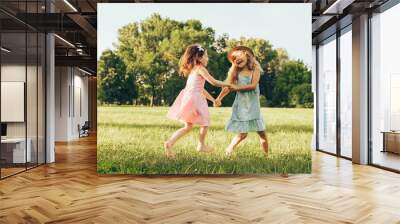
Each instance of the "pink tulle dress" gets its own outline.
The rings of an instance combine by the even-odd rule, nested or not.
[[[173,120],[177,120],[194,124],[197,124],[201,126],[209,126],[210,122],[209,115],[208,106],[206,98],[203,94],[205,79],[199,74],[192,72],[188,77],[185,88],[181,91],[171,107],[168,112],[167,117]]]

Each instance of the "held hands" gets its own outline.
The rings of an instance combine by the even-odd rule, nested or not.
[[[229,88],[230,91],[238,91],[239,90],[239,86],[235,84],[229,84],[228,88]]]
[[[220,107],[221,105],[221,100],[218,98],[214,100],[213,105],[215,107]]]
[[[225,82],[221,82],[224,84],[221,92],[217,98],[212,101],[214,107],[220,107],[222,103],[221,104],[222,97],[223,99],[225,95],[229,93],[229,91],[237,91],[239,90],[239,86],[237,85]]]
[[[229,90],[233,91],[237,91],[238,89],[238,85],[225,82],[222,82],[225,84],[221,87],[225,87],[229,88]]]
[[[233,91],[237,91],[238,89],[238,85],[232,84],[227,82],[223,82],[221,81],[220,87],[224,88],[225,87],[229,88],[229,90]]]
[[[223,87],[228,87],[228,88],[232,85],[230,83],[223,81],[221,81],[221,83],[220,87],[225,88]]]

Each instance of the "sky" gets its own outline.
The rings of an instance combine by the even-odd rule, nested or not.
[[[274,48],[285,48],[288,52],[290,58],[303,60],[306,64],[311,65],[312,44],[311,27],[311,4],[245,3],[154,3],[99,3],[98,6],[98,58],[105,49],[113,49],[113,43],[117,43],[118,35],[118,29],[127,24],[134,21],[138,22],[144,20],[155,12],[164,17],[180,21],[185,21],[189,19],[195,19],[200,20],[205,27],[211,27],[216,31],[216,38],[224,33],[228,34],[230,38],[250,37],[257,38],[262,38],[270,41]]]

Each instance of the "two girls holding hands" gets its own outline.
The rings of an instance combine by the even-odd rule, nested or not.
[[[227,80],[224,82],[214,79],[208,72],[206,68],[208,61],[207,51],[198,44],[188,46],[180,62],[180,73],[188,79],[185,87],[180,93],[171,107],[167,115],[168,118],[184,122],[184,127],[177,130],[164,144],[164,148],[165,152],[168,157],[174,157],[172,147],[178,139],[190,132],[194,124],[200,125],[200,133],[197,151],[202,152],[211,152],[213,149],[205,144],[205,139],[210,121],[208,107],[206,99],[210,100],[216,106],[220,106],[223,98],[231,91],[236,91],[236,97],[232,107],[232,115],[226,126],[226,130],[237,134],[225,151],[226,155],[230,156],[237,145],[247,137],[248,132],[257,132],[260,138],[261,145],[265,153],[268,153],[268,144],[265,132],[265,125],[260,113],[259,92],[258,84],[262,70],[251,49],[241,46],[233,48],[228,54],[228,58],[232,65],[229,71]],[[205,81],[215,86],[223,88],[219,96],[215,100],[204,88]]]

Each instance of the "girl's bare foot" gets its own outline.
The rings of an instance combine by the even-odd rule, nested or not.
[[[214,149],[210,147],[205,145],[206,144],[198,144],[197,149],[198,152],[212,152]]]
[[[163,143],[165,144],[164,145],[165,155],[170,158],[174,158],[175,157],[175,153],[171,150],[172,145],[167,141]]]
[[[265,140],[260,140],[260,143],[263,150],[266,155],[268,155],[269,150],[268,147],[268,142]]]
[[[227,149],[226,147],[225,154],[228,158],[229,157],[232,155],[233,151],[233,147],[229,146],[228,147]]]

